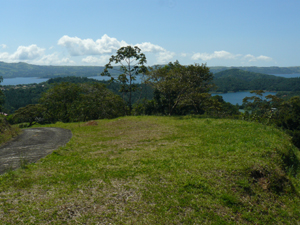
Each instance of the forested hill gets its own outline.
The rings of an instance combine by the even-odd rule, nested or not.
[[[229,91],[238,92],[236,91],[255,90],[281,91],[300,91],[300,78],[289,78],[279,77],[272,75],[257,73],[236,69],[232,69],[224,71],[214,74],[214,82],[217,87],[216,91],[225,93]]]
[[[300,74],[300,66],[294,67],[253,67],[228,67],[216,66],[214,67],[210,67],[210,71],[214,73],[214,74],[223,71],[233,69],[237,69],[241,70],[246,71],[257,73],[268,74]]]
[[[229,77],[234,78],[240,79],[245,81],[249,81],[257,79],[280,79],[281,77],[266,74],[251,72],[238,69],[231,69],[223,71],[214,74],[214,79],[227,78]]]
[[[17,63],[6,63],[0,61],[0,74],[3,78],[24,77],[31,77],[52,78],[64,76],[70,76],[87,77],[100,75],[104,68],[103,66],[42,66],[29,64],[21,62]],[[218,66],[220,67],[210,67],[211,72],[216,73],[227,70],[232,69],[238,69],[257,73],[272,74],[289,74],[300,73],[300,67],[224,67]],[[112,75],[117,75],[116,71],[112,70],[114,71],[110,71]]]
[[[19,62],[21,63],[8,63],[0,62],[0,74],[3,78],[24,77],[34,77],[49,78],[53,78],[63,76],[78,76],[82,77],[95,76],[99,75],[104,69],[104,67],[98,66],[43,66],[33,65],[25,63]]]

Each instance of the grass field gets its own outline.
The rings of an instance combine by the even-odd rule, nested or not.
[[[109,120],[99,120],[97,125],[88,126],[84,123],[58,123],[52,126],[70,129],[73,134],[71,141],[37,163],[28,165],[22,169],[8,172],[0,177],[0,220],[2,224],[210,224],[297,224],[300,220],[300,208],[299,193],[300,189],[299,172],[299,152],[290,142],[288,136],[275,128],[239,120],[215,119],[206,119],[187,117],[148,117],[126,117]]]

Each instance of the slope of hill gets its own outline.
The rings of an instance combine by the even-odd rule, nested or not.
[[[252,72],[266,74],[300,74],[300,66],[294,67],[254,67],[256,66],[248,67],[230,67],[212,66],[214,67],[210,67],[211,72],[216,73],[226,70],[233,69],[237,69]]]
[[[279,77],[272,75],[257,73],[235,69],[232,69],[223,71],[214,74],[214,82],[217,87],[216,92],[225,92],[232,91],[234,92],[248,90],[258,90],[281,91],[300,91],[300,78],[287,78]]]
[[[24,77],[37,77],[52,78],[60,76],[81,76],[83,77],[96,76],[103,72],[104,66],[41,66],[29,64],[21,62],[17,63],[6,63],[0,61],[0,74],[3,78]],[[216,66],[214,67],[210,67],[211,72],[216,73],[226,70],[231,69],[238,69],[257,73],[272,74],[287,74],[300,73],[300,67],[228,67]],[[118,75],[118,72],[114,70],[111,70],[112,75]]]
[[[223,71],[214,74],[214,79],[227,78],[229,77],[239,79],[246,81],[251,81],[257,79],[282,79],[282,78],[277,76],[264,74],[260,73],[251,72],[243,70],[237,69],[231,69]]]
[[[58,123],[52,126],[70,129],[74,135],[69,143],[35,164],[28,165],[22,169],[8,172],[0,177],[0,217],[3,224],[96,224],[100,222],[104,224],[272,224],[296,224],[300,221],[299,194],[300,189],[299,172],[299,151],[292,146],[287,135],[275,128],[239,120],[217,119],[203,119],[188,117],[152,117],[127,117],[110,120],[101,120],[91,123]]]
[[[0,62],[0,74],[3,78],[22,77],[35,77],[52,78],[60,76],[82,76],[80,77],[96,76],[103,72],[104,67],[98,66],[43,66],[33,65],[25,63],[8,63]]]

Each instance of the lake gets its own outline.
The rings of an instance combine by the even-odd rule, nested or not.
[[[2,85],[11,85],[26,84],[39,83],[44,82],[48,80],[47,78],[29,77],[17,77],[15,78],[5,78],[1,84]],[[248,92],[237,92],[235,93],[230,93],[218,94],[218,95],[222,96],[225,101],[235,105],[236,104],[242,105],[243,98],[254,96]],[[279,75],[281,74],[276,74],[276,76],[282,76],[287,78],[294,77],[300,77],[300,74],[285,74]],[[111,77],[103,76],[96,76],[94,77],[88,77],[98,80],[109,80],[110,78]],[[273,92],[268,92],[263,95],[265,96],[271,94],[275,95],[277,93]],[[138,77],[135,83],[137,83],[141,82],[141,77]],[[215,95],[217,94],[213,94],[211,95]]]
[[[17,77],[15,78],[5,78],[4,77],[3,82],[0,83],[0,85],[11,85],[28,84],[39,83],[44,82],[50,79],[46,78],[30,77]],[[92,77],[87,77],[90,78],[98,80],[110,80],[110,77],[106,76],[96,76]],[[139,77],[137,77],[136,81],[133,82],[135,83],[139,83],[141,82],[141,78]]]
[[[295,78],[300,77],[300,74],[268,74],[271,75],[287,78]]]
[[[5,78],[4,77],[3,82],[0,83],[0,85],[14,85],[25,84],[40,83],[48,80],[48,78],[29,77],[18,77],[14,78]]]
[[[237,104],[242,105],[244,97],[251,97],[256,95],[249,92],[233,92],[235,93],[230,93],[216,94],[212,94],[212,96],[219,95],[223,97],[224,101],[229,102],[232,104],[236,105]],[[272,95],[276,95],[276,92],[267,92],[263,94],[264,97],[271,94]]]
[[[3,85],[12,85],[25,84],[40,83],[48,80],[48,78],[29,77],[17,77],[15,78],[4,78],[2,83],[0,84]],[[272,75],[288,78],[293,78],[300,77],[300,74],[269,74]],[[110,78],[111,77],[103,76],[95,76],[93,77],[89,77],[87,78],[92,78],[98,80],[109,80]],[[135,82],[136,83],[137,83],[141,82],[141,78],[139,77],[138,76]]]

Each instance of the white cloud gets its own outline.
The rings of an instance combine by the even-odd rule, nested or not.
[[[40,58],[31,62],[34,64],[43,65],[53,65],[72,64],[76,63],[74,61],[70,59],[65,57],[65,58],[60,59],[59,54],[57,53],[52,53],[54,54],[45,55]]]
[[[103,65],[109,62],[109,60],[110,56],[108,55],[102,55],[104,56],[97,57],[91,56],[87,56],[87,57],[82,59],[82,62],[86,63],[91,64]]]
[[[7,48],[7,45],[3,44],[0,45],[3,49]]]
[[[173,52],[166,51],[158,53],[157,59],[157,63],[159,63],[160,64],[169,62],[175,55],[175,53]]]
[[[257,57],[251,54],[244,55],[244,56],[241,54],[235,54],[225,51],[214,51],[214,52],[210,54],[208,53],[196,53],[190,58],[193,60],[197,60],[202,59],[200,60],[206,61],[214,59],[229,59],[245,61],[245,60],[249,62],[262,61],[270,61],[273,59],[269,57],[261,55]]]
[[[188,55],[186,53],[182,53],[180,54],[182,57],[186,57]]]
[[[90,64],[102,64],[102,65],[107,63],[112,53],[117,51],[119,48],[130,45],[123,41],[119,41],[115,38],[112,38],[105,34],[99,39],[95,41],[91,39],[83,39],[76,37],[69,37],[67,34],[59,39],[57,44],[61,46],[65,47],[71,56],[87,56],[80,61]],[[134,45],[130,44],[132,46],[136,46],[140,48],[142,52],[147,53],[154,53],[157,59],[158,63],[164,63],[173,58],[175,54],[174,52],[171,52],[158,45],[153,44],[149,42],[145,42],[141,43],[138,43]],[[94,55],[101,55],[101,57],[94,57]]]
[[[229,52],[225,51],[221,50],[223,51],[213,51],[215,52],[210,54],[208,53],[195,53],[192,57],[193,60],[197,60],[200,59],[205,61],[215,59],[234,59],[240,55],[235,55]]]
[[[255,56],[254,56],[250,54],[246,54],[248,55],[244,56],[244,59],[248,60],[249,62],[256,61],[256,60]]]
[[[250,61],[248,62],[253,62],[261,60],[262,61],[270,61],[273,59],[270,57],[261,55],[257,57],[254,56],[250,54],[246,54],[248,55],[244,56],[244,59]]]
[[[175,53],[173,52],[168,51],[162,47],[151,43],[149,42],[144,42],[141,44],[136,44],[142,51],[143,52],[156,53],[157,62],[158,64],[162,64],[167,62],[175,56]]]
[[[259,60],[270,61],[273,59],[270,57],[261,55],[256,58]]]
[[[31,45],[29,46],[19,46],[17,50],[12,54],[10,54],[7,52],[0,53],[0,58],[1,60],[5,60],[11,62],[23,60],[25,61],[28,60],[32,60],[40,57],[44,55],[44,53],[45,49],[41,48],[36,45]]]
[[[141,44],[136,44],[136,46],[140,48],[142,51],[143,52],[151,52],[155,53],[167,51],[165,49],[157,45],[155,45],[149,42],[144,42]]]
[[[9,58],[9,53],[5,52],[1,53],[0,54],[0,60],[8,60]]]
[[[59,39],[58,44],[64,47],[66,47],[71,56],[88,55],[98,55],[103,54],[112,53],[112,51],[116,50],[123,46],[127,46],[128,44],[124,41],[119,41],[115,38],[111,38],[107,35],[106,34],[102,36],[102,38],[95,41],[91,39],[81,39],[77,37],[70,37],[66,35]]]
[[[37,45],[33,44],[34,45],[26,46],[19,46],[17,50],[14,53],[10,54],[7,52],[0,52],[0,60],[2,60],[8,62],[14,62],[23,61],[39,65],[52,65],[71,64],[76,63],[72,60],[68,58],[63,58],[61,59],[59,54],[58,53],[54,53],[47,55],[45,55],[45,49],[43,48],[38,47]]]
[[[29,46],[19,46],[16,52],[9,56],[10,59],[15,60],[31,60],[40,57],[44,54],[45,49],[41,48],[40,48],[36,45],[31,45]]]

